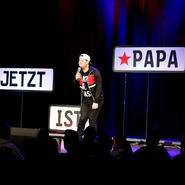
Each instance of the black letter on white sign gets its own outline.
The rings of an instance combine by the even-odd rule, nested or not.
[[[43,75],[45,75],[45,72],[38,72],[36,73],[41,76],[40,77],[39,87],[43,87],[42,86]]]
[[[152,52],[151,50],[148,50],[146,56],[144,68],[145,67],[149,64],[152,66],[150,67],[154,67],[153,59]]]
[[[134,52],[133,50],[134,56],[133,66],[136,67],[136,62],[140,61],[142,58],[142,52],[138,50],[135,50]],[[138,53],[139,57],[136,57]]]
[[[24,75],[28,73],[24,71],[20,71],[19,74],[21,74],[21,87],[25,86],[24,85]]]
[[[8,85],[9,77],[9,71],[5,71],[3,72],[6,76],[6,81],[4,83],[1,79],[1,86],[7,86]]]
[[[178,66],[177,60],[176,51],[174,50],[172,50],[170,54],[170,56],[168,66],[169,68],[172,64],[175,65],[176,69]]]
[[[12,82],[14,78],[15,79],[17,77],[12,75],[17,74],[17,71],[11,71],[10,74],[10,86],[19,86],[17,84]]]
[[[165,51],[161,50],[156,51],[157,53],[157,67],[160,67],[160,62],[164,62],[166,58],[166,54]],[[162,53],[162,58],[161,56]]]
[[[32,77],[31,75],[30,79],[28,83],[28,87],[35,87],[37,85],[33,84],[32,85],[32,81],[35,76],[36,72],[30,72],[32,71],[28,72],[28,74],[32,74]]]

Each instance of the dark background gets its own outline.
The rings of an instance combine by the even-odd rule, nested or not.
[[[159,128],[162,138],[180,138],[185,129],[185,124],[184,107],[185,103],[184,96],[184,73],[175,74],[165,73],[127,73],[127,83],[125,88],[125,73],[113,73],[112,68],[113,48],[118,45],[133,46],[185,46],[185,2],[181,0],[102,0],[53,0],[19,1],[6,1],[0,2],[1,16],[0,22],[1,26],[0,42],[1,48],[1,58],[0,67],[33,67],[54,68],[54,91],[48,93],[44,92],[30,92],[0,91],[0,122],[6,122],[13,126],[20,126],[21,106],[21,99],[23,95],[23,127],[33,128],[48,127],[49,105],[54,104],[80,105],[80,90],[73,87],[73,79],[78,66],[78,57],[80,53],[87,53],[91,56],[93,65],[99,69],[102,75],[103,81],[103,88],[105,96],[105,103],[103,117],[103,122],[105,130],[108,134],[113,135],[123,130],[123,107],[124,97],[126,97],[125,128],[126,135],[132,137],[145,137],[146,131],[146,116],[148,116],[148,129]],[[149,105],[147,115],[147,96]],[[149,97],[146,92],[149,87]]]

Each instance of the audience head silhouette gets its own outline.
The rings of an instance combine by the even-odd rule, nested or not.
[[[84,134],[84,141],[92,142],[95,141],[96,137],[96,131],[94,127],[90,126],[89,126],[85,129]]]
[[[153,161],[169,160],[170,159],[169,155],[167,151],[163,146],[159,146],[160,136],[159,137],[159,132],[157,130],[154,130],[150,131],[148,136],[146,140],[146,144],[147,146],[142,147],[139,149],[134,153],[135,157],[135,159]]]
[[[77,132],[73,130],[69,129],[68,128],[65,132],[64,139],[64,148],[68,151],[66,152],[71,153],[75,152],[78,146],[79,142],[79,136]]]
[[[24,158],[20,151],[18,147],[10,141],[11,130],[9,125],[7,124],[2,124],[1,122],[0,127],[0,160],[24,160]]]
[[[160,136],[158,130],[151,130],[148,135],[146,139],[146,142],[147,146],[152,146],[150,147],[157,146],[158,145],[160,140]]]

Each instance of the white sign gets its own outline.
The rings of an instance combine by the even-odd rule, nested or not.
[[[147,72],[151,71],[152,72],[184,72],[185,70],[185,48],[183,47],[115,47],[114,53],[113,64],[113,71],[116,72]]]
[[[60,131],[64,131],[67,129],[71,129],[77,131],[78,123],[79,123],[80,113],[80,106],[64,105],[52,105],[54,106],[50,106],[49,121],[49,130]],[[85,129],[88,125],[89,127],[89,121],[87,121],[86,124]]]
[[[45,91],[52,91],[53,89],[53,69],[32,68],[31,68],[0,68],[0,89],[3,90],[18,90]]]

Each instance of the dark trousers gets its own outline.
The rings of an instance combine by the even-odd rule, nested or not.
[[[95,128],[97,132],[97,121],[98,117],[103,105],[103,101],[102,101],[98,103],[98,109],[94,109],[93,111],[92,107],[92,103],[82,103],[81,106],[80,113],[80,117],[77,131],[80,137],[82,137],[84,133],[84,131],[85,125],[88,119],[89,119],[89,125]]]

